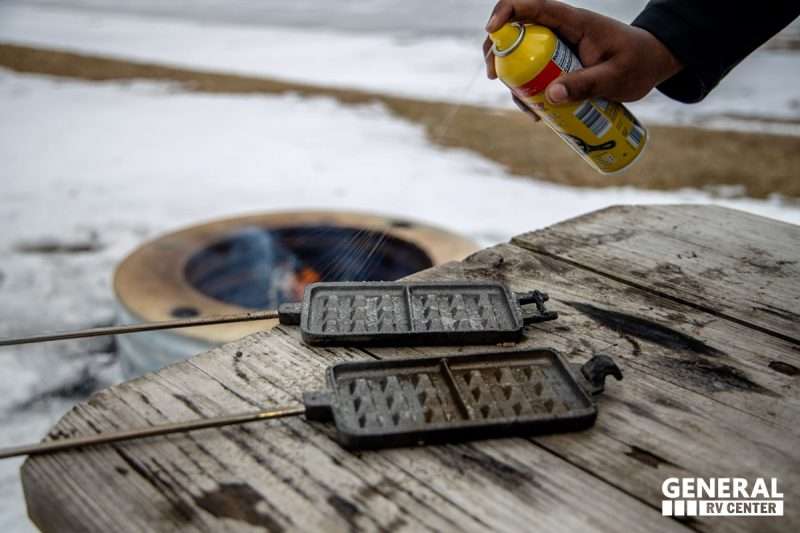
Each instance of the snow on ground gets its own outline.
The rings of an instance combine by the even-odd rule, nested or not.
[[[158,233],[211,218],[272,209],[330,208],[365,210],[416,218],[467,234],[485,245],[589,211],[617,203],[709,202],[739,208],[800,224],[800,210],[772,201],[715,199],[698,191],[659,192],[624,189],[582,190],[508,176],[499,166],[467,151],[437,148],[427,143],[422,127],[396,119],[379,106],[345,107],[329,99],[303,99],[292,96],[230,96],[177,92],[171,85],[107,83],[95,84],[0,72],[0,182],[4,183],[0,205],[0,336],[101,325],[113,322],[111,277],[114,265],[135,246]],[[0,379],[1,446],[36,440],[71,405],[95,389],[122,379],[110,340],[97,339],[3,350],[5,367]],[[0,466],[0,531],[28,530],[18,477],[19,461],[1,461]]]
[[[261,7],[258,20],[272,25],[249,24],[204,19],[152,16],[145,7],[142,13],[100,10],[70,10],[54,7],[13,4],[0,5],[0,41],[64,49],[199,69],[240,73],[323,85],[358,88],[405,96],[511,107],[507,92],[499,82],[487,80],[482,73],[481,45],[483,20],[474,23],[474,32],[446,32],[436,27],[413,35],[388,29],[378,33],[342,31],[342,24],[301,26],[289,15],[270,17],[270,6]],[[741,129],[800,135],[800,53],[765,49],[752,55],[733,71],[703,103],[688,106],[670,100],[656,91],[630,108],[645,122],[701,125],[705,127]],[[628,12],[629,7],[612,5],[608,9]],[[112,2],[121,11],[137,9]],[[73,4],[76,0],[63,0],[61,4]]]

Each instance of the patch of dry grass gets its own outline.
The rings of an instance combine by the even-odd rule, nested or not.
[[[216,93],[295,93],[308,96],[330,96],[345,104],[382,103],[397,116],[424,125],[431,141],[444,146],[470,149],[504,165],[512,174],[576,186],[596,187],[629,185],[641,188],[669,190],[725,185],[741,185],[748,196],[763,197],[776,192],[788,197],[800,198],[800,137],[706,130],[695,128],[659,126],[651,128],[651,142],[644,157],[626,174],[606,177],[596,173],[545,127],[534,123],[524,113],[463,105],[453,116],[454,104],[395,97],[372,92],[316,86],[261,78],[191,70],[12,45],[0,44],[0,66],[17,72],[39,74],[94,81],[128,80],[132,79],[166,81],[180,84],[185,90]]]

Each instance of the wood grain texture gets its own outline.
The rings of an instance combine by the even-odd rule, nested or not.
[[[51,513],[32,513],[37,525],[46,530],[135,530],[142,524],[125,520],[129,512],[159,531],[177,527],[209,531],[258,525],[274,531],[293,529],[338,531],[353,530],[522,530],[534,523],[546,531],[575,530],[588,523],[608,532],[623,525],[633,531],[668,531],[682,528],[678,523],[660,518],[658,511],[632,497],[613,490],[606,483],[523,438],[450,446],[438,446],[352,454],[335,444],[331,427],[294,420],[205,431],[29,460],[24,467],[28,500],[51,503],[55,495],[65,495],[69,522]],[[72,411],[57,426],[64,433],[94,431],[243,410],[257,405],[296,403],[302,391],[321,388],[324,367],[332,362],[369,357],[366,353],[348,350],[309,350],[290,332],[280,328],[271,333],[262,333],[104,392]],[[595,500],[595,506],[575,506],[588,492]],[[134,509],[140,505],[147,508],[141,514]]]
[[[536,443],[655,507],[661,504],[661,484],[666,477],[777,476],[784,487],[798,498],[800,453],[796,445],[799,416],[798,377],[772,369],[776,360],[791,368],[798,368],[797,345],[710,315],[688,306],[598,276],[568,263],[529,253],[512,245],[502,245],[475,254],[462,263],[450,264],[417,277],[452,277],[458,279],[495,279],[509,284],[514,291],[542,289],[550,294],[549,307],[560,312],[560,320],[531,327],[526,333],[529,345],[555,347],[573,361],[582,361],[598,352],[613,356],[626,376],[621,384],[611,383],[601,399],[598,423],[590,432],[536,438]],[[745,520],[716,518],[694,520],[691,525],[698,530],[750,531],[753,525]],[[599,322],[594,309],[609,309],[633,318],[636,329],[617,322]],[[777,531],[800,522],[798,511],[789,511],[790,515],[784,522],[759,523],[760,528]],[[389,358],[396,350],[369,350],[376,355]],[[453,350],[446,348],[425,348],[426,353]],[[652,327],[643,327],[634,319],[645,319]],[[480,351],[480,347],[467,347],[462,352]]]
[[[610,381],[599,403],[599,417],[593,429],[577,433],[359,453],[347,452],[336,444],[332,427],[299,418],[170,436],[29,459],[23,466],[23,481],[31,518],[45,531],[393,530],[496,531],[673,531],[787,531],[800,529],[800,515],[792,502],[800,501],[799,390],[800,348],[791,340],[751,328],[675,298],[604,276],[567,260],[506,243],[477,253],[464,260],[416,274],[417,279],[492,279],[508,283],[513,290],[543,289],[551,295],[550,307],[561,312],[559,320],[526,329],[526,345],[555,347],[576,364],[599,352],[612,355],[626,374],[623,383]],[[323,368],[336,361],[480,351],[481,347],[314,349],[302,345],[294,328],[280,327],[269,333],[258,333],[147,376],[101,391],[66,415],[53,430],[50,437],[138,426],[299,402],[301,392],[323,387]],[[778,477],[788,505],[783,519],[694,518],[682,522],[660,516],[661,482],[672,476],[711,477]]]
[[[545,229],[516,237],[512,243],[537,252],[565,259],[636,286],[698,306],[717,314],[800,342],[800,227],[723,207],[682,205],[678,206],[617,206],[576,218]]]

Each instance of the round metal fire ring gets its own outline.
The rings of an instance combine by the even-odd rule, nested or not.
[[[299,211],[258,214],[226,219],[189,227],[160,237],[141,246],[123,260],[115,272],[114,283],[121,324],[246,312],[255,309],[272,309],[282,302],[299,300],[305,284],[317,281],[364,281],[393,280],[448,261],[462,259],[477,249],[477,245],[464,237],[440,228],[409,220],[355,212],[321,211]],[[128,375],[140,375],[210,348],[274,326],[276,321],[238,323],[125,335],[117,338],[121,358]]]

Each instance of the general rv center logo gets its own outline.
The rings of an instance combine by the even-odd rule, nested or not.
[[[665,498],[662,502],[662,515],[667,516],[783,516],[783,493],[778,491],[778,482],[776,478],[757,478],[752,481],[745,478],[673,478],[665,479],[662,485],[662,492]]]

